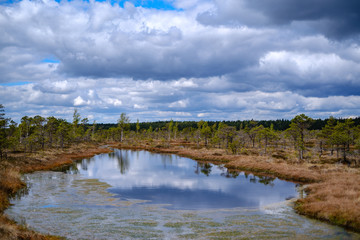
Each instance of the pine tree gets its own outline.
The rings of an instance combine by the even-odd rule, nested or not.
[[[296,116],[291,120],[290,127],[287,131],[288,135],[291,135],[294,140],[295,147],[298,149],[299,153],[299,159],[303,161],[303,155],[306,148],[304,139],[306,130],[310,127],[313,121],[312,119],[304,114],[301,114]]]
[[[120,118],[118,120],[118,128],[120,131],[120,142],[122,142],[124,138],[124,131],[128,129],[130,126],[130,120],[128,116],[126,116],[126,113],[121,113]]]
[[[10,119],[5,118],[5,112],[4,107],[1,103],[0,105],[0,160],[2,160],[4,156],[4,150],[8,147],[9,143],[8,139],[7,138],[6,130],[9,120]]]

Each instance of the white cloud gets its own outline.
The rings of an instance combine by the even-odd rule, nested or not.
[[[328,54],[313,54],[281,51],[279,52],[269,52],[259,60],[260,70],[269,74],[275,75],[288,74],[294,75],[308,81],[312,81],[315,79],[324,82],[331,80],[340,80],[338,79],[358,81],[360,74],[360,63],[356,63],[348,60],[343,59],[334,53]]]
[[[116,107],[120,106],[122,105],[122,101],[118,99],[108,98],[105,99],[106,103],[110,104]]]
[[[80,96],[78,96],[78,97],[74,99],[74,106],[78,106],[85,105],[88,103]]]
[[[76,91],[77,85],[76,83],[67,81],[67,80],[52,81],[49,79],[42,82],[40,83],[42,84],[37,84],[35,88],[38,89],[44,93],[54,93],[63,94],[70,93]]]
[[[191,79],[187,79],[183,78],[182,79],[175,81],[174,81],[173,85],[174,87],[185,88],[194,88],[199,86]]]
[[[70,118],[75,105],[86,116],[92,116],[99,122],[115,122],[121,112],[127,112],[132,118],[141,120],[192,119],[249,119],[290,118],[300,111],[316,117],[360,115],[358,108],[360,88],[360,48],[358,38],[336,41],[320,31],[314,31],[314,26],[306,21],[287,19],[285,25],[263,22],[280,18],[271,15],[272,7],[267,3],[257,9],[251,6],[256,1],[237,0],[177,0],[173,1],[174,6],[183,9],[178,11],[165,11],[137,7],[127,2],[123,8],[109,2],[85,1],[32,1],[24,0],[17,3],[0,6],[0,103],[4,105],[10,117],[43,113],[65,118]],[[54,63],[45,63],[43,59],[55,59]],[[16,85],[22,82],[31,82],[26,85]],[[286,8],[294,9],[286,4]]]
[[[200,118],[209,116],[209,114],[207,113],[200,113],[196,115],[198,116],[196,117]]]
[[[193,115],[191,113],[185,112],[175,112],[175,115],[178,116],[186,117],[190,117]]]
[[[187,99],[183,100],[181,100],[174,102],[169,105],[170,108],[186,108],[188,106],[189,102],[189,100]]]
[[[360,96],[350,96],[346,97],[342,96],[330,96],[332,97],[322,98],[315,98],[313,97],[305,99],[304,104],[305,102],[304,106],[305,110],[318,111],[333,111],[339,109],[344,110],[342,109],[347,109],[351,110],[352,109],[357,110],[359,107],[360,100]]]
[[[147,109],[147,106],[140,105],[138,104],[134,104],[134,109]]]

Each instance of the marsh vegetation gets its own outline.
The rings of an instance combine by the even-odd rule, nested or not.
[[[36,239],[46,237],[17,226],[3,215],[3,211],[9,206],[8,198],[26,185],[19,178],[21,173],[52,169],[71,164],[78,159],[92,156],[97,153],[111,151],[106,147],[99,147],[105,145],[126,149],[142,149],[155,152],[176,154],[198,160],[203,165],[199,168],[200,172],[209,172],[207,163],[225,164],[229,172],[224,174],[229,177],[235,172],[255,173],[267,177],[275,177],[307,184],[306,198],[297,200],[294,207],[298,213],[360,231],[360,204],[358,200],[360,189],[357,184],[360,180],[359,163],[360,129],[360,119],[338,119],[314,120],[302,114],[295,116],[293,120],[214,122],[180,122],[174,121],[147,123],[138,122],[132,123],[126,114],[121,115],[117,124],[105,124],[89,123],[87,118],[82,119],[77,110],[74,111],[72,123],[52,117],[45,118],[40,116],[23,117],[19,125],[6,117],[1,106],[0,149],[1,156],[0,165],[0,183],[1,235],[10,236],[32,236]],[[127,165],[123,165],[121,171],[125,171]]]
[[[25,224],[39,232],[63,236],[69,239],[115,239],[119,238],[144,239],[191,239],[250,238],[255,235],[261,239],[283,239],[292,237],[307,239],[321,239],[356,238],[360,235],[342,229],[297,215],[291,207],[294,202],[285,199],[298,196],[295,184],[274,178],[238,172],[231,173],[225,167],[208,163],[204,164],[186,158],[168,154],[157,154],[144,151],[116,150],[112,153],[103,154],[76,162],[63,172],[38,172],[24,175],[23,179],[29,187],[28,191],[19,198],[12,200],[13,206],[5,212],[18,222]]]

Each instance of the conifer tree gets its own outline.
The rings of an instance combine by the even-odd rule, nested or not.
[[[5,118],[5,112],[4,107],[1,103],[0,106],[0,160],[2,160],[3,159],[4,151],[8,146],[9,144],[7,137],[6,130],[8,123],[9,119]]]
[[[294,140],[295,147],[298,149],[299,153],[299,159],[303,161],[303,155],[306,148],[305,147],[305,140],[304,142],[305,134],[306,130],[310,127],[313,121],[312,118],[309,117],[304,114],[302,114],[295,116],[291,121],[290,128],[286,130],[288,134],[291,135]]]
[[[121,113],[120,118],[118,120],[118,128],[120,132],[120,142],[122,142],[124,138],[124,131],[128,129],[130,126],[130,118],[125,114],[127,113]]]

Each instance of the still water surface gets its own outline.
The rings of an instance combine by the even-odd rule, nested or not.
[[[7,210],[7,214],[16,220],[40,232],[64,236],[70,239],[175,239],[183,238],[190,239],[232,238],[283,239],[293,238],[304,239],[348,239],[359,238],[357,234],[348,232],[343,229],[300,216],[295,213],[286,199],[299,196],[295,184],[270,177],[259,177],[242,173],[231,173],[225,167],[195,161],[174,155],[156,154],[144,151],[116,150],[112,153],[98,155],[92,158],[82,160],[65,172],[40,172],[25,175],[24,179],[29,185],[28,191],[23,196],[13,200],[14,206]]]
[[[171,209],[209,209],[243,207],[259,207],[283,201],[287,198],[297,196],[296,188],[294,183],[283,181],[269,177],[256,177],[252,175],[248,175],[228,172],[226,168],[206,163],[199,163],[191,159],[172,155],[156,154],[144,151],[116,150],[108,155],[100,155],[88,160],[84,160],[76,166],[72,172],[77,172],[88,178],[95,178],[112,186],[109,191],[124,200],[133,199],[146,200],[153,204],[167,204],[166,208]]]

